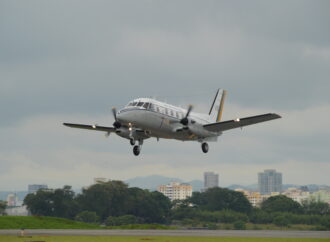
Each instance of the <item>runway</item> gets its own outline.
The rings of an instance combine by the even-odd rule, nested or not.
[[[330,238],[330,231],[281,231],[259,230],[105,230],[95,230],[61,229],[27,229],[25,231],[26,235],[46,235],[89,236],[152,236],[156,237],[161,236],[169,236],[200,237],[248,237],[281,238]],[[19,235],[20,230],[0,230],[0,235]]]

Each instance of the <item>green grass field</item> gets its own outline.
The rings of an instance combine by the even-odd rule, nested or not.
[[[0,216],[0,229],[19,229],[23,228],[28,229],[100,229],[100,226],[96,225],[83,223],[70,220],[61,218],[48,217],[24,216]]]
[[[330,241],[330,239],[320,239],[284,238],[221,238],[199,237],[140,237],[116,236],[114,237],[110,236],[104,237],[106,236],[34,236],[30,238],[20,238],[16,236],[0,236],[0,242],[31,242],[35,241],[42,242],[42,241],[47,242],[141,242],[145,241],[166,242],[326,242]]]

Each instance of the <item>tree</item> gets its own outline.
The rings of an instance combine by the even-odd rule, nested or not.
[[[38,215],[58,217],[73,219],[79,211],[78,206],[74,199],[75,198],[74,193],[69,186],[64,186],[63,189],[49,190],[39,190],[34,194],[29,194],[24,198],[24,203],[33,215]]]
[[[289,225],[289,220],[284,216],[278,216],[274,218],[273,222],[275,225],[285,227]]]
[[[206,191],[201,193],[197,192],[193,193],[192,198],[188,199],[192,204],[196,205],[199,209],[204,210],[212,211],[231,210],[239,212],[249,213],[253,207],[243,193],[229,190],[224,188],[214,187],[216,188],[211,188],[206,190]]]
[[[88,223],[92,223],[95,224],[99,222],[100,219],[99,216],[97,216],[95,212],[85,211],[78,213],[75,218],[76,222],[77,221]]]
[[[330,205],[327,203],[319,201],[311,200],[313,201],[305,201],[302,203],[302,207],[304,211],[305,214],[314,214],[323,215],[330,214]]]
[[[244,221],[239,220],[233,223],[233,225],[234,229],[237,230],[244,230],[246,229],[246,225]]]
[[[5,201],[1,201],[0,199],[0,215],[5,215],[5,211],[7,204]]]
[[[290,198],[286,196],[282,195],[277,195],[279,196],[274,196],[270,197],[261,204],[261,209],[267,212],[283,212],[300,213],[302,212],[302,208],[301,205]]]
[[[126,215],[117,217],[109,216],[106,220],[106,225],[111,226],[129,225],[130,224],[137,224],[139,221],[137,217],[133,215]]]
[[[128,185],[120,181],[107,181],[109,182],[95,184],[86,189],[83,190],[82,194],[78,195],[76,199],[80,206],[82,211],[83,210],[93,211],[103,220],[110,216],[118,216],[125,215],[127,211],[128,195]]]
[[[128,197],[129,203],[127,213],[134,215],[143,219],[145,223],[165,223],[170,215],[171,203],[169,199],[161,193],[157,192],[150,192],[147,190],[143,190],[139,188],[129,188],[129,199]]]
[[[34,215],[52,216],[54,208],[53,207],[53,202],[52,197],[53,193],[52,191],[44,190],[38,190],[35,194],[31,193],[27,195],[24,199],[24,203],[27,207],[30,212]]]
[[[56,189],[53,194],[52,196],[53,204],[53,215],[51,216],[73,219],[79,211],[79,208],[77,203],[74,199],[75,197],[75,193],[71,190],[71,186],[64,186],[63,189]]]

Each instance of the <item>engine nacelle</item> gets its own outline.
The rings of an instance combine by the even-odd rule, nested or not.
[[[201,137],[205,138],[207,137],[214,136],[214,133],[206,130],[202,125],[198,124],[190,124],[189,126],[188,124],[188,129],[191,133],[196,135],[197,137]]]
[[[126,127],[121,127],[117,129],[115,131],[117,135],[122,137],[125,138],[130,139],[132,138],[136,140],[149,138],[150,137],[147,131],[143,131],[138,129],[136,129],[133,127],[130,128]]]

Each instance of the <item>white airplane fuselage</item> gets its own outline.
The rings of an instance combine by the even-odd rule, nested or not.
[[[188,110],[152,99],[148,98],[140,98],[132,101],[124,108],[117,112],[117,118],[119,122],[133,130],[129,130],[129,132],[117,132],[118,135],[122,137],[129,138],[130,133],[138,139],[139,134],[132,134],[135,126],[145,131],[142,135],[152,137],[170,139],[175,139],[185,141],[197,140],[201,142],[206,141],[216,141],[218,136],[222,133],[206,131],[202,126],[211,122],[208,115],[191,112],[190,117],[190,126],[189,130],[184,128],[180,122],[182,118],[184,118]]]
[[[224,100],[226,95],[226,91],[218,89],[214,98],[209,112],[206,114],[191,112],[193,108],[190,104],[187,110],[180,107],[175,106],[149,98],[142,98],[136,99],[130,102],[122,109],[117,112],[115,107],[112,110],[115,121],[112,126],[114,127],[84,124],[68,123],[62,123],[69,127],[83,129],[106,132],[107,137],[111,133],[115,133],[121,137],[128,139],[133,147],[133,151],[134,155],[139,155],[144,140],[153,137],[160,139],[174,139],[184,141],[197,141],[201,143],[202,152],[207,153],[209,149],[208,142],[215,141],[225,131],[275,119],[281,118],[281,116],[275,113],[270,113],[224,121],[221,121]]]

